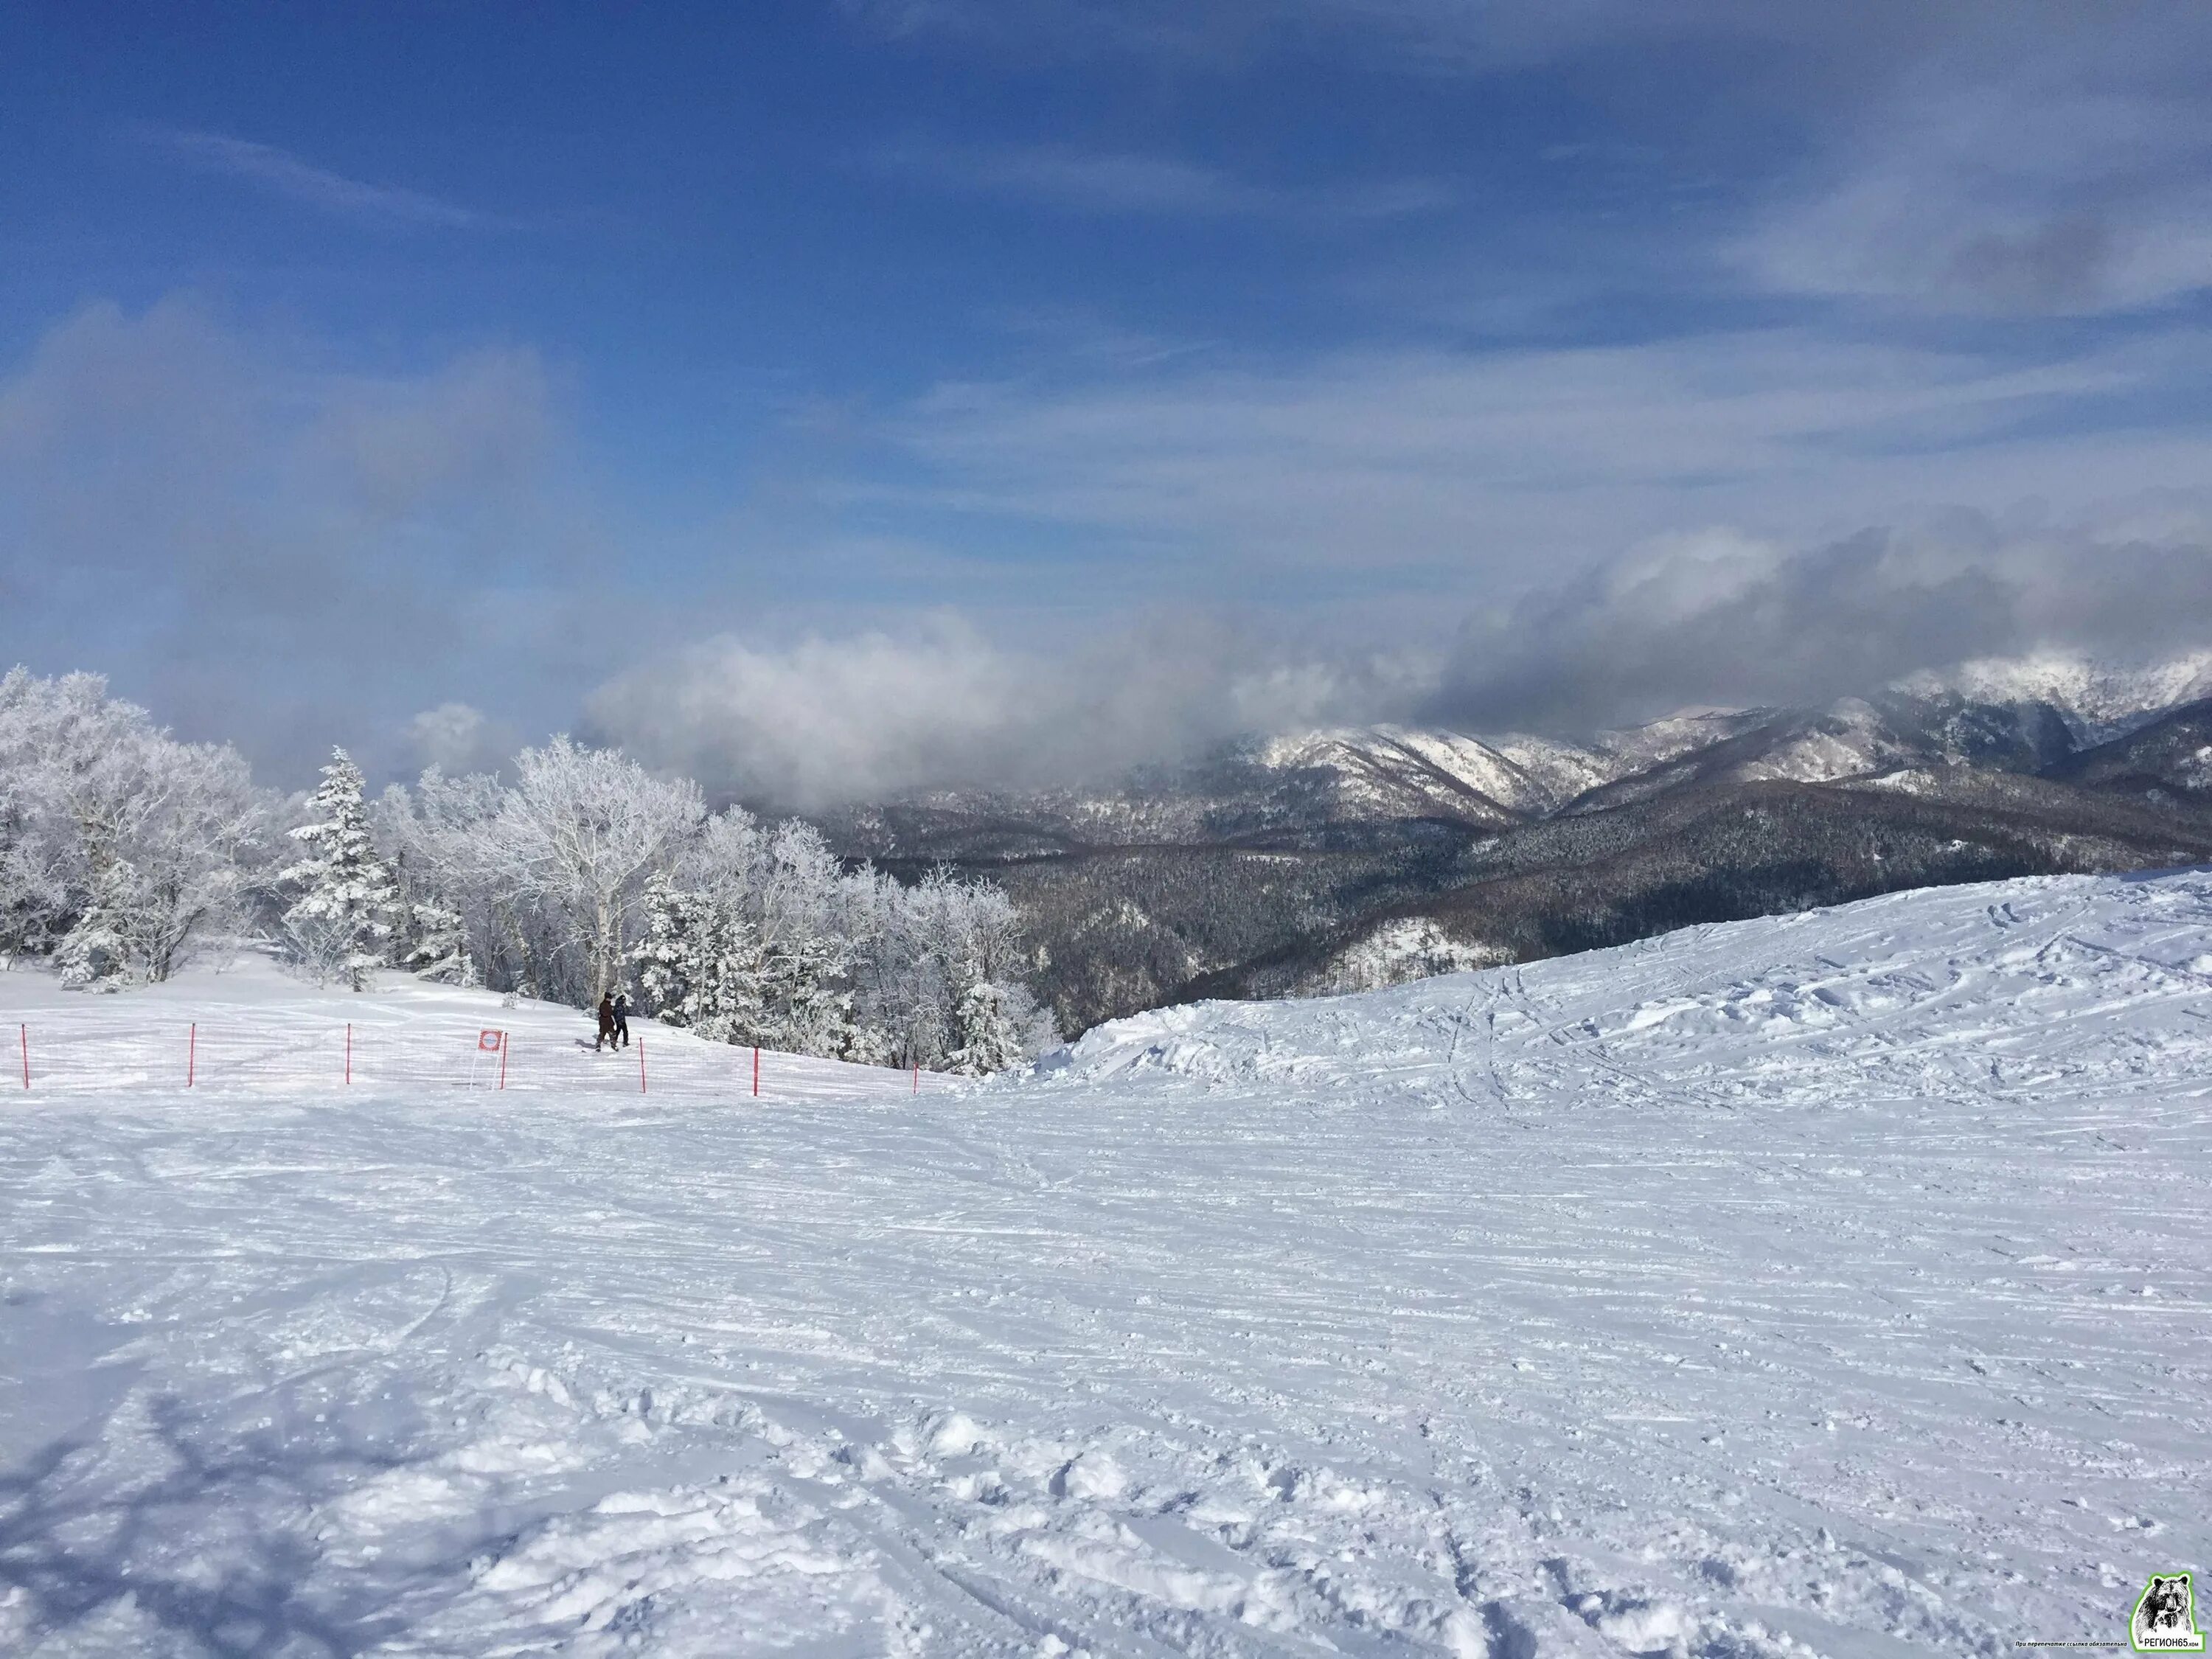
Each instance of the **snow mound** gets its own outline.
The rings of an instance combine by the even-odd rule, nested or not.
[[[83,1065],[0,1104],[0,1651],[15,1654],[1384,1655],[1800,1659],[1808,1653],[2005,1653],[2017,1639],[2119,1641],[2145,1577],[2206,1560],[2212,1288],[2212,874],[1944,889],[1310,1003],[1166,1009],[1095,1030],[1034,1076],[959,1093],[860,1068],[793,1062],[758,1104],[728,1069],[624,1096],[622,1059],[574,1049],[574,1015],[402,985],[349,999],[243,969],[140,994],[70,1001],[36,975],[0,975],[9,1018],[38,1031],[74,1018]],[[527,1090],[460,1087],[444,1041],[497,1015],[549,1057]],[[190,1091],[130,1031],[191,1022],[263,1035]],[[386,1072],[349,1086],[329,1075],[334,1019]]]

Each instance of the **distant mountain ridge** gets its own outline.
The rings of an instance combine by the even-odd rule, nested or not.
[[[834,815],[824,823],[842,854],[911,872],[943,861],[1001,881],[1032,915],[1038,981],[1070,1030],[1166,1000],[1360,988],[1478,963],[1532,958],[1686,924],[1828,903],[1894,888],[2018,874],[2127,868],[2212,859],[2212,651],[2136,670],[2051,657],[1969,665],[1811,708],[1694,709],[1584,740],[1379,726],[1249,738],[1182,766],[1147,768],[1107,788],[921,793]]]
[[[2105,742],[2167,710],[2212,696],[2212,650],[2195,652],[2147,665],[2123,666],[2079,657],[2054,654],[1968,662],[1942,675],[1921,674],[1900,682],[1899,690],[1915,695],[1951,695],[1977,703],[2018,706],[2039,703],[2061,714],[2081,748]]]
[[[1320,768],[1336,773],[1339,810],[1400,817],[1440,810],[1504,822],[1610,804],[1603,792],[1638,779],[1625,793],[1637,795],[1691,775],[1659,770],[1730,744],[1738,780],[1822,782],[1930,761],[2032,770],[2122,735],[2177,707],[2212,696],[2212,651],[2137,669],[2057,656],[1969,663],[1947,675],[1919,674],[1865,698],[1844,698],[1820,709],[1693,709],[1635,727],[1601,732],[1584,744],[1526,734],[1485,735],[1383,725],[1274,737],[1256,746],[1255,761],[1275,770]]]

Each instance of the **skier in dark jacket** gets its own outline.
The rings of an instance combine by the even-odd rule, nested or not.
[[[617,989],[615,993],[611,1010],[614,1030],[619,1040],[619,1046],[627,1048],[629,1044],[629,1036],[627,1022],[629,1007],[626,993]]]
[[[611,992],[603,994],[596,1009],[598,1029],[594,1046],[595,1051],[612,1043],[616,1030],[616,1018]]]

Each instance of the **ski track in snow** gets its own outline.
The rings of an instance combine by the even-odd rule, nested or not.
[[[757,1104],[740,1056],[640,1023],[665,1080],[637,1097],[631,1060],[575,1049],[576,1015],[404,982],[361,998],[307,990],[252,967],[111,1000],[67,996],[35,974],[0,975],[0,1007],[33,1025],[34,1087],[0,1107],[0,1651],[23,1655],[977,1654],[1874,1656],[2008,1651],[2016,1638],[2112,1639],[2148,1571],[2206,1567],[2212,1409],[2207,1097],[2212,1095],[2212,874],[2055,879],[1911,894],[1330,1001],[1170,1009],[1100,1029],[1044,1075],[974,1086],[770,1055]],[[477,1025],[516,1030],[509,1091],[461,1090]],[[332,1078],[333,1031],[352,1018],[360,1072],[349,1091]],[[199,1086],[176,1087],[177,1035],[202,1023]]]

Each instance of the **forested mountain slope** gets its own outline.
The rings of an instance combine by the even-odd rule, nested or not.
[[[1307,994],[1620,942],[1671,927],[1794,909],[1909,887],[2028,874],[2158,867],[2212,859],[2212,702],[2142,706],[2204,682],[2202,663],[2134,678],[2053,665],[1984,665],[1958,684],[1895,687],[1820,708],[1695,711],[1582,744],[1387,726],[1241,744],[1184,767],[1151,769],[1109,789],[1023,794],[937,793],[836,815],[828,827],[840,852],[910,873],[944,861],[1002,884],[1029,915],[1036,981],[1066,1030],[1191,996]]]

